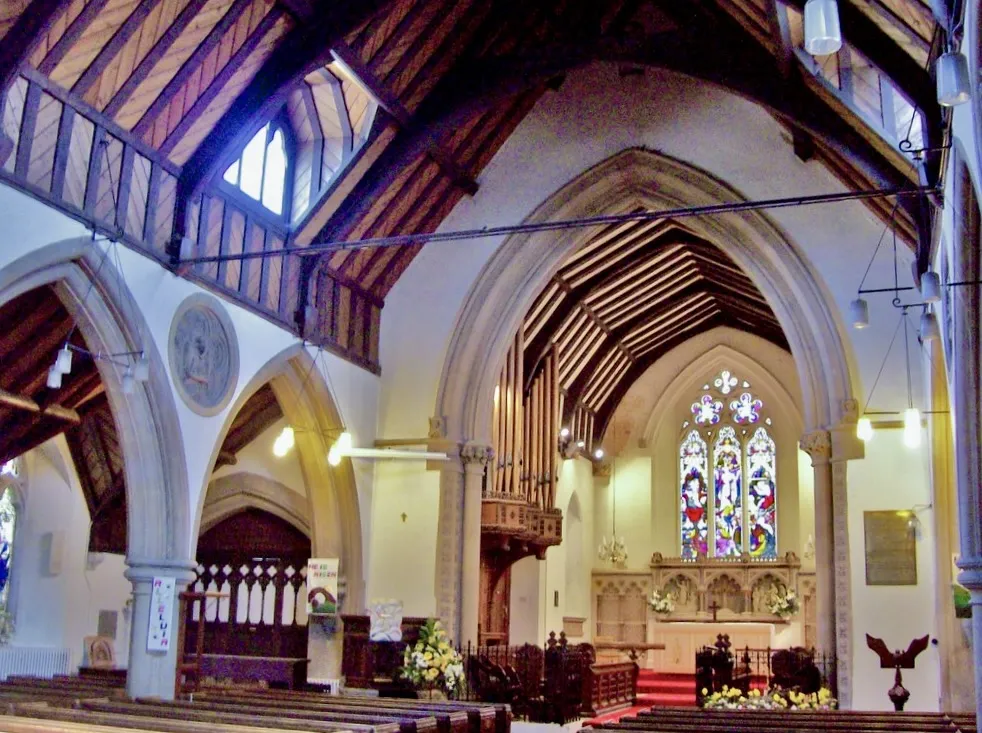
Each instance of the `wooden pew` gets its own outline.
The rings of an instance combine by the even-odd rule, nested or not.
[[[422,712],[437,718],[442,733],[496,733],[498,711],[494,707],[477,703],[461,703],[442,701],[429,701],[409,699],[348,697],[315,693],[296,693],[291,691],[273,690],[256,691],[244,690],[236,690],[229,692],[206,691],[195,695],[195,700],[232,700],[246,704],[270,704],[287,705],[293,708],[325,709],[340,706],[350,710],[383,711],[397,715],[407,711]]]
[[[153,699],[142,699],[133,703],[125,702],[115,703],[116,708],[142,706],[149,714],[166,713],[176,711],[182,715],[202,719],[212,717],[232,722],[227,716],[237,716],[246,713],[254,719],[262,719],[271,727],[287,727],[304,730],[323,721],[328,721],[332,724],[357,724],[365,726],[394,725],[400,733],[439,733],[436,718],[422,714],[391,715],[362,712],[353,712],[342,710],[326,712],[252,704],[247,706],[233,701],[227,702],[199,701],[165,701]],[[86,708],[90,707],[89,703],[82,703]],[[101,703],[100,709],[107,709]],[[269,721],[276,721],[275,726]]]
[[[430,707],[425,709],[419,706],[397,706],[387,705],[383,699],[370,706],[359,704],[351,704],[339,697],[326,696],[318,701],[306,700],[300,701],[276,695],[248,696],[225,695],[203,697],[199,692],[195,697],[195,702],[224,703],[253,707],[260,706],[264,709],[274,708],[292,711],[309,711],[329,718],[336,714],[346,713],[355,714],[386,715],[398,719],[408,718],[416,720],[432,718],[436,720],[438,733],[469,733],[470,720],[466,711],[447,711]]]
[[[247,690],[243,689],[221,690],[207,689],[195,694],[195,699],[235,699],[243,702],[264,701],[271,699],[285,700],[297,706],[313,703],[345,704],[374,710],[382,707],[393,710],[408,709],[451,713],[464,711],[468,716],[471,733],[509,733],[512,719],[511,707],[507,704],[458,701],[434,701],[414,699],[375,697],[336,696],[318,692],[304,692],[280,690]]]
[[[6,731],[11,731],[7,721],[34,718],[40,727],[33,729],[39,731],[52,730],[56,731],[63,726],[66,730],[91,731],[97,728],[108,733],[118,733],[122,729],[160,733],[275,733],[279,726],[269,725],[269,721],[263,721],[263,725],[256,725],[256,720],[247,715],[241,716],[242,722],[233,724],[214,721],[207,722],[146,716],[101,713],[88,710],[53,708],[41,703],[18,705],[15,718],[7,717],[0,718],[0,725]],[[330,728],[307,728],[303,730],[329,730],[333,733],[373,733],[396,733],[399,729],[394,726],[391,730],[377,729],[352,728],[345,726],[335,726]],[[51,723],[59,723],[58,727],[52,728]]]

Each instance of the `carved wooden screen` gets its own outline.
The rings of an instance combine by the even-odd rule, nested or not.
[[[228,597],[208,599],[205,604],[205,653],[282,657],[307,657],[306,563],[310,553],[309,539],[283,520],[257,510],[247,510],[220,523],[203,535],[199,543],[197,579],[192,588],[197,591],[218,592]],[[195,646],[200,604],[192,604],[186,613],[186,648],[189,652]]]
[[[645,642],[647,634],[647,599],[649,592],[645,584],[634,581],[608,581],[601,584],[596,597],[596,637],[617,641],[634,642]]]

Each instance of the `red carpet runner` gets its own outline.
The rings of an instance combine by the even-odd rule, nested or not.
[[[639,674],[637,706],[605,714],[584,722],[584,726],[596,723],[615,722],[623,717],[635,715],[640,711],[656,707],[676,706],[695,707],[695,675],[660,673],[649,670],[641,670]]]

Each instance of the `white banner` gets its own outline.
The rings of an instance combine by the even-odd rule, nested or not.
[[[307,615],[336,615],[338,611],[338,582],[339,562],[338,558],[312,559],[308,560],[306,580],[308,592],[307,599]]]
[[[167,651],[171,645],[173,629],[172,625],[176,578],[162,577],[155,577],[152,586],[149,614],[149,624],[147,646],[147,651]]]

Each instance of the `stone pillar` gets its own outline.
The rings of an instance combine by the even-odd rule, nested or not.
[[[487,467],[493,458],[493,450],[485,445],[469,443],[462,448],[461,458],[464,469],[463,517],[461,555],[461,604],[459,641],[463,645],[469,643],[478,645],[480,602],[481,517],[484,483]]]
[[[461,605],[460,591],[461,546],[463,522],[464,471],[462,463],[454,456],[441,467],[438,523],[437,552],[435,571],[436,607],[437,615],[443,622],[451,639],[459,643],[461,638],[459,634]]]
[[[195,577],[193,560],[160,560],[136,561],[127,559],[129,567],[124,575],[133,585],[133,602],[127,685],[127,694],[131,697],[145,697],[154,696],[166,699],[174,699],[178,650],[176,646],[178,642],[179,606],[177,595],[184,590]],[[147,644],[150,621],[152,581],[156,577],[175,578],[175,594],[171,623],[174,647],[167,651],[147,651]]]
[[[801,447],[811,458],[814,474],[815,532],[816,603],[817,607],[816,620],[818,648],[827,652],[836,649],[835,621],[834,532],[832,490],[831,437],[829,432],[820,430],[808,433],[801,438]]]
[[[977,717],[982,722],[982,602],[982,444],[982,410],[980,404],[982,393],[981,359],[979,323],[982,312],[979,285],[951,287],[949,316],[953,322],[952,355],[953,363],[952,392],[954,412],[955,469],[960,542],[959,574],[958,581],[971,592],[972,604],[972,646],[973,650]],[[954,281],[975,282],[981,277],[978,247],[978,207],[965,190],[955,200],[967,204],[956,209],[956,229],[954,239]],[[957,182],[966,188],[972,186],[968,180]]]
[[[853,647],[852,622],[850,545],[848,531],[847,472],[847,461],[838,459],[833,440],[833,450],[831,466],[831,487],[833,535],[833,580],[834,622],[837,690],[840,706],[844,709],[851,709],[852,681],[851,671]]]

